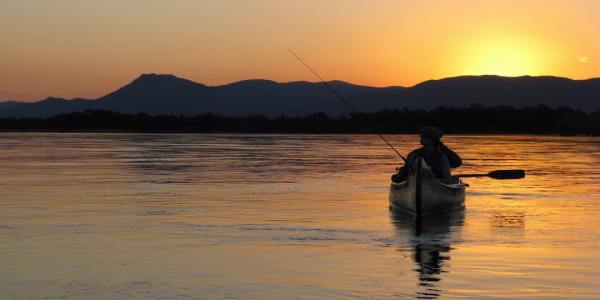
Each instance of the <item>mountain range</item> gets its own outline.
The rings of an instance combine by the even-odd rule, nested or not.
[[[301,81],[282,83],[267,80],[246,80],[219,86],[208,86],[171,75],[153,74],[144,74],[118,90],[96,99],[75,98],[70,100],[51,97],[32,103],[13,101],[0,102],[0,117],[46,117],[69,112],[102,109],[125,113],[146,113],[152,115],[174,114],[179,115],[193,115],[212,113],[227,116],[262,115],[273,117],[280,116],[301,116],[321,112],[334,116],[350,112],[322,83]],[[372,87],[352,84],[341,81],[328,81],[330,85],[360,112],[375,112],[387,108],[432,109],[440,106],[453,107],[463,107],[473,105],[491,106],[504,105],[516,107],[543,105],[552,107],[563,106],[586,111],[600,111],[600,78],[581,80],[547,76],[504,77],[489,75],[477,76],[464,76],[426,81],[411,87]]]

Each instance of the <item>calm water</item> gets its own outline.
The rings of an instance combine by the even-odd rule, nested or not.
[[[529,172],[524,180],[500,181],[482,178],[465,180],[470,184],[464,211],[424,220],[428,227],[417,237],[411,218],[388,213],[388,183],[398,160],[375,135],[154,135],[132,134],[36,134],[0,133],[0,299],[219,299],[360,298],[383,299],[412,298],[599,298],[600,294],[600,138],[579,137],[503,136],[447,136],[444,141],[463,156],[465,164],[454,173],[477,173],[506,168],[522,168]],[[388,137],[404,153],[418,145],[416,136],[398,135]]]

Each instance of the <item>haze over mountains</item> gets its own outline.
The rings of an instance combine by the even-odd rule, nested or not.
[[[323,84],[302,81],[281,83],[265,80],[247,80],[219,86],[208,86],[170,75],[144,74],[125,86],[107,95],[94,100],[77,98],[70,100],[51,97],[35,103],[11,102],[0,102],[0,117],[46,117],[69,112],[102,109],[125,113],[145,113],[153,115],[173,114],[178,115],[193,115],[212,113],[227,116],[264,115],[272,117],[281,116],[303,116],[313,113],[322,112],[335,116],[349,112]],[[552,107],[563,106],[586,111],[600,111],[600,78],[578,80],[556,77],[504,77],[487,75],[483,76],[465,76],[426,81],[412,87],[389,87],[381,88],[356,85],[340,81],[328,82],[358,110],[364,112],[375,112],[383,109],[414,108],[430,109],[441,106],[462,107],[474,104],[486,106],[506,105],[518,107],[542,104]]]

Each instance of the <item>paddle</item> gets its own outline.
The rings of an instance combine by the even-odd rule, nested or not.
[[[508,179],[520,179],[525,177],[525,170],[516,169],[514,170],[498,170],[492,171],[486,174],[465,174],[457,175],[455,176],[463,178],[466,177],[489,177],[493,179],[507,180]]]

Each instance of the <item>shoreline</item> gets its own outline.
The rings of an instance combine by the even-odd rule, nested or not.
[[[45,130],[41,129],[27,130],[6,130],[0,129],[0,134],[7,133],[40,133],[73,134],[77,133],[82,134],[107,134],[111,133],[120,134],[193,134],[219,135],[223,135],[227,134],[232,135],[325,135],[375,135],[379,134],[388,135],[419,135],[415,132],[388,132],[384,133],[376,132],[299,132],[277,131],[271,131],[267,132],[263,131],[146,131],[124,130]],[[453,132],[451,133],[445,133],[443,137],[452,136],[536,136],[559,137],[600,137],[600,135],[571,134],[547,133],[523,132]]]

